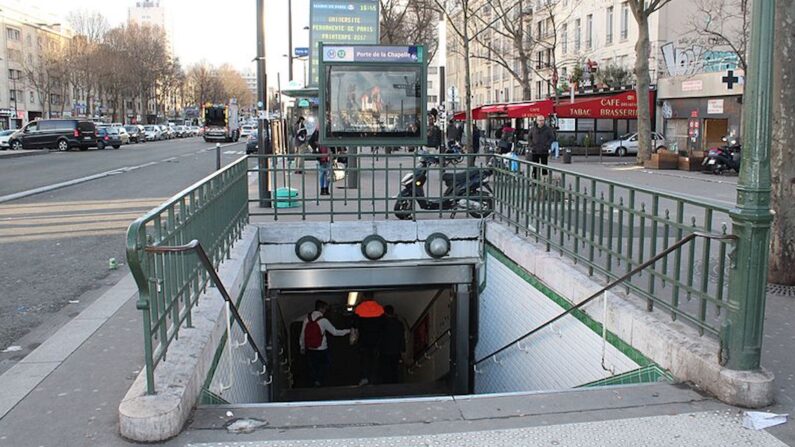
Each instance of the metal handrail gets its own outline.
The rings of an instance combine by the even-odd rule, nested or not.
[[[711,240],[736,240],[738,236],[730,235],[716,235],[700,232],[693,232],[675,243],[666,249],[638,266],[623,276],[613,281],[584,300],[569,308],[553,318],[503,346],[495,351],[476,361],[470,365],[474,367],[492,358],[508,349],[519,342],[538,332],[575,311],[580,309],[606,292],[626,281],[636,274],[646,269],[691,241],[699,237]]]
[[[267,366],[266,358],[264,354],[257,345],[239,312],[237,307],[225,287],[217,273],[210,259],[198,240],[193,239],[190,243],[180,246],[147,246],[144,251],[155,254],[195,252],[204,268],[206,269],[217,289],[229,306],[234,319],[238,323],[252,347],[258,355],[259,360],[263,366]],[[231,339],[226,342],[231,343]]]
[[[432,350],[436,348],[437,345],[444,337],[453,335],[450,328],[441,333],[434,341],[430,343],[417,355],[418,359],[413,362],[408,368],[409,370],[420,367],[425,363],[420,361]]]
[[[436,302],[442,295],[446,289],[439,289],[427,306],[424,309],[419,316],[412,325],[409,330],[410,333],[413,333],[416,328],[424,317],[429,314],[431,309]]]

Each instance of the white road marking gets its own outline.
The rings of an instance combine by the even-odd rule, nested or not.
[[[154,161],[130,167],[123,167],[104,172],[83,177],[54,184],[40,187],[3,196],[0,196],[0,203],[3,203],[67,187],[106,177],[130,172],[139,169],[155,165],[161,163],[174,161],[178,157],[173,157],[158,161]],[[200,154],[208,151],[215,150],[215,146],[209,149],[203,149],[190,155]],[[220,146],[225,147],[241,144],[243,142],[237,142]]]

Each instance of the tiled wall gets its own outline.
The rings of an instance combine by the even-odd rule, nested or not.
[[[605,370],[602,365],[603,342],[601,335],[573,316],[567,316],[548,328],[531,336],[519,347],[515,346],[497,356],[497,361],[489,360],[478,366],[475,378],[475,393],[490,393],[556,390],[566,389],[638,368],[637,364],[608,342],[605,349],[605,366],[610,370]],[[514,270],[516,266],[510,266],[488,252],[486,256],[486,286],[480,297],[480,336],[476,351],[476,359],[480,359],[561,313],[564,309],[534,287]],[[601,305],[601,301],[589,304],[589,310]]]
[[[231,327],[232,337],[231,355],[228,340],[224,347],[209,389],[213,393],[230,403],[249,403],[266,402],[268,394],[268,389],[264,382],[270,376],[270,371],[262,374],[262,363],[258,360],[252,363],[255,358],[255,352],[249,343],[235,348],[235,343],[241,342],[245,339],[244,334],[239,325],[233,323]],[[260,349],[264,352],[266,327],[263,315],[263,290],[262,275],[259,268],[253,268],[244,291],[241,301],[238,305],[239,311]]]

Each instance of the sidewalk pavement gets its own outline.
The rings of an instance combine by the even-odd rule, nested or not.
[[[48,154],[51,150],[22,150],[18,151],[6,150],[0,150],[0,160],[5,159],[17,158],[22,157]]]
[[[133,445],[118,435],[118,405],[143,365],[143,353],[140,312],[135,307],[136,292],[129,274],[121,281],[24,359],[0,376],[0,447],[50,446],[54,447],[115,446]],[[323,439],[337,438],[399,436],[470,432],[474,434],[427,439],[440,445],[498,445],[513,440],[511,445],[531,444],[533,439],[548,439],[549,433],[558,433],[556,442],[566,446],[578,438],[559,437],[591,430],[635,431],[658,422],[637,419],[626,422],[583,426],[568,432],[552,427],[546,430],[532,428],[567,423],[589,423],[609,419],[614,420],[665,415],[684,415],[682,419],[703,417],[715,424],[737,423],[738,411],[688,390],[686,399],[659,406],[659,397],[670,391],[661,391],[634,404],[614,410],[610,418],[601,402],[586,412],[564,409],[539,411],[535,416],[503,417],[507,408],[488,398],[480,398],[479,405],[492,405],[495,414],[482,413],[470,420],[436,420],[406,404],[396,403],[398,412],[423,418],[413,424],[371,425],[365,424],[325,425],[322,417],[344,415],[344,411],[324,409],[312,413],[294,406],[288,408],[302,423],[291,427],[290,419],[270,422],[272,429],[249,435],[229,436],[223,428],[229,417],[217,414],[220,408],[200,408],[194,416],[194,422],[184,434],[167,444],[175,446],[203,442],[256,441],[283,439],[316,439],[319,447]],[[795,335],[791,318],[795,313],[795,297],[771,293],[768,297],[763,364],[775,373],[778,386],[777,403],[768,411],[795,414],[795,357],[791,354]],[[640,176],[655,184],[665,186],[669,177],[632,171],[631,177],[612,166],[578,164],[568,166],[596,175],[633,181]],[[786,444],[795,445],[795,423],[789,423],[766,430]],[[290,414],[253,409],[235,410],[236,417],[264,417]],[[622,399],[638,398],[645,388],[606,389]],[[691,191],[703,185],[700,179],[686,180],[677,178],[674,182],[678,187]],[[495,429],[520,430],[493,435],[508,437],[497,439],[481,432]],[[665,426],[659,426],[655,436],[672,436]],[[675,426],[690,427],[679,419],[670,419]],[[727,420],[716,419],[715,410],[721,410]],[[401,442],[414,442],[420,439],[397,438]],[[744,433],[731,431],[742,440]],[[770,438],[752,438],[769,442]]]

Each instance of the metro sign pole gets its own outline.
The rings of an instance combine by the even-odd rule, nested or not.
[[[264,156],[271,152],[268,147],[269,142],[266,133],[266,125],[265,116],[267,112],[267,81],[265,41],[265,0],[257,0],[257,7],[256,11],[257,19],[257,91],[258,135],[258,186],[260,207],[271,208],[271,198],[269,168],[269,160]]]

